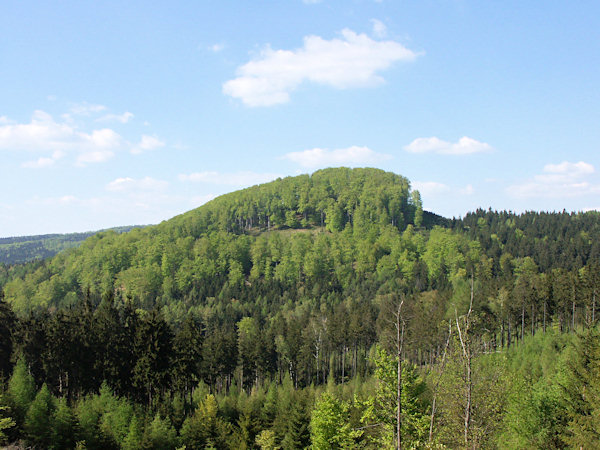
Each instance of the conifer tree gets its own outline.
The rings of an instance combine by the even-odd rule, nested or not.
[[[34,400],[28,410],[25,419],[24,428],[27,440],[33,444],[42,448],[49,448],[52,442],[52,434],[54,425],[53,421],[55,406],[55,400],[51,394],[46,384],[44,384],[37,394]]]
[[[11,377],[8,384],[8,399],[14,411],[16,421],[21,426],[25,418],[27,412],[36,395],[35,383],[32,376],[29,374],[25,360],[21,357],[15,366]]]
[[[144,432],[143,426],[143,422],[139,419],[137,415],[133,415],[129,424],[128,432],[124,439],[122,443],[122,450],[137,450],[141,448]]]
[[[72,412],[71,408],[67,405],[66,398],[58,399],[57,407],[53,419],[51,443],[51,448],[57,450],[74,448],[77,441],[78,432],[76,419]]]

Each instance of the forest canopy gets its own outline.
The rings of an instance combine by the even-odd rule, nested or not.
[[[0,400],[0,441],[20,439],[40,447],[73,448],[78,442],[92,448],[174,448],[178,446],[230,448],[394,448],[401,439],[406,447],[564,448],[594,441],[597,380],[594,370],[600,362],[596,299],[600,277],[600,216],[596,213],[515,213],[479,210],[452,221],[424,211],[420,196],[404,177],[380,170],[338,168],[283,179],[224,195],[201,207],[160,224],[123,233],[101,232],[52,258],[23,265],[0,265],[0,328],[0,375],[7,383]]]

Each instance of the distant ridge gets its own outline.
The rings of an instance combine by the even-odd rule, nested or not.
[[[134,225],[136,226],[123,226],[94,231],[77,233],[55,234],[50,234],[26,236],[6,237],[0,238],[0,264],[20,264],[53,257],[62,250],[79,246],[87,238],[100,232],[112,230],[119,234],[130,231],[135,228],[142,228],[146,226]]]

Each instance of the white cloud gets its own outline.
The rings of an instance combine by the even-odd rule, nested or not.
[[[107,114],[95,120],[99,122],[106,121],[115,121],[124,124],[128,123],[134,116],[134,114],[130,112],[127,111],[122,114]]]
[[[161,180],[159,180],[149,177],[139,179],[135,179],[128,177],[118,178],[107,184],[106,189],[112,192],[121,192],[144,191],[164,191],[168,186],[168,182]]]
[[[582,161],[575,163],[565,161],[559,164],[547,164],[543,169],[544,174],[537,175],[533,178],[538,182],[543,183],[567,183],[574,182],[586,176],[594,173],[595,171],[594,167],[590,164]]]
[[[140,154],[146,151],[153,150],[164,146],[165,142],[161,140],[154,136],[143,135],[139,143],[131,149],[131,154]]]
[[[594,166],[588,163],[582,161],[575,163],[565,161],[558,164],[548,164],[543,167],[542,174],[536,175],[531,179],[522,183],[512,185],[507,188],[507,192],[513,197],[522,198],[540,197],[541,198],[561,198],[600,194],[600,185],[588,179],[596,172]]]
[[[114,151],[125,144],[122,137],[113,130],[106,128],[89,132],[80,131],[75,127],[67,123],[58,123],[46,112],[38,110],[34,112],[31,122],[26,124],[11,124],[0,126],[0,150],[24,151],[31,152],[52,153],[52,158],[42,157],[36,162],[25,163],[29,167],[42,167],[51,165],[49,159],[57,160],[69,151],[79,153],[77,160],[80,165],[85,163],[105,161],[114,155]]]
[[[322,2],[322,0],[302,0],[304,4],[317,4]]]
[[[102,112],[106,110],[106,106],[97,104],[91,104],[87,102],[83,102],[74,105],[70,108],[70,112],[75,115],[88,116]]]
[[[37,160],[24,162],[22,165],[23,168],[44,168],[49,167],[55,164],[55,160],[53,158],[41,157],[37,159]]]
[[[371,19],[371,21],[373,28],[373,35],[378,38],[384,38],[387,34],[387,26],[381,21],[377,19]]]
[[[345,28],[341,33],[341,37],[328,40],[313,35],[304,37],[304,47],[294,50],[273,50],[268,46],[261,52],[259,57],[237,68],[237,78],[227,81],[223,86],[223,92],[232,97],[241,99],[246,106],[269,106],[289,102],[289,94],[303,82],[310,82],[340,89],[375,85],[384,81],[377,72],[386,69],[396,61],[413,61],[417,54],[395,41],[376,41],[364,34],[359,34]]]
[[[489,144],[481,142],[466,136],[464,136],[455,143],[444,141],[436,137],[422,138],[418,138],[414,140],[403,148],[410,153],[430,153],[454,155],[463,155],[487,152],[491,152],[492,148]]]
[[[214,171],[205,171],[188,174],[180,174],[178,177],[180,181],[188,182],[207,183],[220,185],[239,186],[250,186],[263,183],[268,182],[280,177],[280,175],[271,173],[258,173],[247,171],[225,173],[221,173]]]
[[[84,166],[88,164],[100,163],[105,162],[113,158],[115,154],[112,150],[96,150],[82,153],[77,157],[76,161],[76,165],[80,166]]]
[[[287,159],[300,165],[307,168],[314,168],[328,166],[358,166],[375,164],[382,161],[391,159],[392,155],[383,154],[375,152],[368,147],[360,146],[352,146],[347,148],[330,150],[328,149],[316,148],[303,151],[287,153],[283,158]]]

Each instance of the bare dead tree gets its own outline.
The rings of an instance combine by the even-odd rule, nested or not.
[[[446,341],[442,358],[439,376],[434,388],[432,403],[432,408],[430,418],[429,441],[431,444],[433,437],[433,427],[435,418],[437,403],[437,397],[439,386],[441,382],[445,367],[446,361],[447,351],[451,340],[452,330],[452,324],[450,320],[448,323],[449,327],[448,336]]]
[[[405,322],[402,313],[402,307],[404,303],[404,299],[403,297],[397,306],[395,314],[396,339],[397,357],[397,434],[397,441],[396,446],[398,450],[401,450],[402,446],[402,435],[401,431],[402,425],[402,406],[401,402],[402,394],[402,354],[404,339]]]
[[[474,296],[474,277],[472,272],[471,278],[470,295],[470,304],[468,312],[464,317],[464,333],[461,329],[458,316],[455,308],[456,325],[463,355],[465,363],[465,395],[464,432],[465,447],[468,447],[472,410],[472,353],[471,342],[469,333],[470,329],[470,317],[472,312]]]

